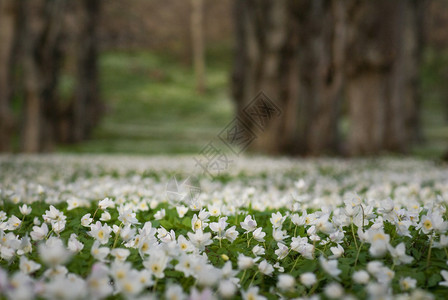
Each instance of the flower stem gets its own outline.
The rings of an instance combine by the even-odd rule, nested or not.
[[[114,249],[116,245],[118,238],[120,234],[123,223],[121,223],[118,230],[117,231],[116,236],[115,234],[115,238],[112,249]]]
[[[92,222],[93,222],[97,212],[99,208],[100,207],[97,207],[94,213],[92,218]]]
[[[359,249],[357,243],[355,235],[354,227],[353,220],[351,224],[352,233],[355,245],[357,250]]]
[[[295,261],[290,271],[291,273],[293,271],[300,257],[300,256],[299,254]]]
[[[357,252],[356,259],[355,257],[355,262],[354,266],[356,267],[357,263],[360,253],[361,249],[363,245],[363,244],[362,242]]]
[[[249,286],[251,286],[256,276],[259,272],[260,271],[257,271],[252,278],[251,283],[250,281]]]
[[[245,269],[241,278],[240,281],[242,283],[245,277],[247,270],[248,269]]]
[[[431,235],[430,243],[428,252],[427,261],[427,267],[429,267],[431,255],[433,240],[433,235]]]

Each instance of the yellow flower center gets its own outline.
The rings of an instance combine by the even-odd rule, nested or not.
[[[159,266],[156,264],[154,264],[151,269],[152,269],[153,272],[156,273],[159,271]]]
[[[385,240],[385,236],[381,233],[378,233],[374,235],[373,240],[374,241],[381,240]]]
[[[116,273],[118,279],[122,279],[126,276],[125,275],[124,271],[121,271],[121,270]]]
[[[430,220],[425,220],[423,224],[426,229],[428,230],[432,228],[432,224]]]

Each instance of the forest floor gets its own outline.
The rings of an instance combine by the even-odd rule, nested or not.
[[[187,294],[194,298],[271,299],[319,296],[323,299],[424,299],[445,299],[448,289],[448,213],[446,209],[448,194],[448,169],[431,161],[412,159],[299,159],[239,158],[232,166],[213,179],[203,175],[190,156],[45,155],[37,156],[0,156],[0,226],[1,244],[0,259],[1,295],[11,299],[89,299],[162,298],[185,299]],[[181,184],[189,175],[197,178],[196,184]]]
[[[194,89],[194,76],[189,64],[183,63],[181,59],[165,53],[147,52],[106,52],[101,55],[100,62],[102,96],[107,106],[107,111],[101,123],[95,130],[91,140],[77,145],[61,146],[58,150],[63,152],[90,153],[155,154],[198,153],[203,146],[215,138],[218,134],[233,117],[234,107],[231,101],[230,81],[232,65],[230,51],[218,50],[210,51],[207,60],[207,91],[200,96]],[[422,73],[424,98],[422,104],[423,142],[414,146],[409,152],[420,157],[429,158],[439,158],[448,147],[448,128],[441,97],[437,90],[440,79],[437,75],[440,64],[437,57],[428,55]],[[342,120],[342,135],[346,135],[348,120]]]

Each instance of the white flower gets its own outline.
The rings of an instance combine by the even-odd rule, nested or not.
[[[108,221],[111,220],[111,216],[109,212],[106,211],[102,213],[100,219],[100,220],[106,222],[104,221]]]
[[[245,270],[251,268],[259,258],[255,259],[244,255],[240,253],[238,257],[238,262],[237,260],[238,268],[241,270]]]
[[[222,217],[224,218],[220,218],[218,222],[213,222],[209,224],[210,229],[214,232],[218,235],[214,238],[221,239],[224,237],[225,232],[225,228],[226,228],[228,224],[226,221],[227,221],[227,217]]]
[[[233,226],[226,230],[225,234],[225,238],[231,242],[232,243],[237,237],[239,233],[236,230],[236,226]]]
[[[416,287],[416,283],[417,283],[416,279],[410,277],[407,277],[400,279],[399,284],[400,284],[400,288],[404,291],[409,291],[407,290],[413,289]]]
[[[395,248],[389,245],[388,248],[393,260],[395,265],[406,264],[410,263],[413,261],[413,257],[411,256],[406,255],[406,251],[405,244],[402,242]]]
[[[71,253],[67,251],[65,247],[63,246],[63,242],[59,239],[55,237],[51,237],[45,242],[47,243],[40,244],[38,248],[40,256],[43,262],[51,267],[53,267],[64,264],[70,259]]]
[[[212,205],[208,207],[208,210],[211,216],[215,216],[216,217],[220,215],[221,215],[221,208],[220,210],[219,206],[212,206]]]
[[[106,224],[102,225],[100,221],[97,221],[95,225],[91,225],[89,234],[102,244],[104,244],[108,243],[112,230],[111,227]]]
[[[91,249],[91,255],[97,260],[104,262],[106,258],[110,252],[110,249],[107,247],[101,247],[100,249],[100,243],[99,241],[95,241]]]
[[[37,226],[33,226],[33,230],[30,234],[32,240],[37,241],[44,239],[48,233],[48,227],[46,223],[43,223],[41,227]]]
[[[164,218],[166,214],[166,213],[165,209],[162,209],[158,211],[154,214],[154,218],[157,220],[160,220]]]
[[[32,212],[32,208],[28,206],[25,204],[21,205],[23,206],[19,206],[19,209],[22,215],[24,216],[28,215]]]
[[[243,291],[242,294],[244,300],[263,300],[267,299],[265,297],[258,294],[259,290],[259,288],[257,287],[248,287],[250,288],[246,291]]]
[[[317,282],[317,279],[314,273],[308,272],[307,272],[300,275],[300,282],[307,287],[310,287]]]
[[[104,199],[100,201],[98,205],[99,209],[104,210],[106,210],[108,208],[113,208],[115,207],[115,203],[109,198],[104,198]]]
[[[51,223],[52,227],[52,229],[55,233],[59,234],[61,232],[65,229],[66,221],[64,220],[60,221],[55,221]]]
[[[119,215],[118,219],[125,225],[132,224],[138,224],[138,220],[136,218],[136,213],[135,213],[130,209],[126,209],[123,207],[121,207],[118,209]]]
[[[286,274],[282,274],[278,276],[278,279],[277,286],[280,290],[287,291],[291,290],[294,288],[295,284],[295,278],[290,275]]]
[[[320,263],[322,267],[325,271],[327,273],[333,277],[338,277],[338,276],[341,272],[342,271],[338,269],[338,261],[336,260],[327,260],[322,256],[320,256]]]
[[[240,222],[241,227],[247,232],[251,232],[255,230],[257,226],[257,222],[253,219],[251,215],[247,215],[249,216],[246,216],[244,222]]]
[[[136,231],[133,227],[132,229],[130,224],[123,227],[120,232],[120,236],[122,240],[127,242],[128,241],[132,239],[135,235],[135,231]]]
[[[253,247],[252,252],[254,255],[259,256],[260,256],[265,254],[265,249],[262,247],[257,245]]]
[[[207,232],[208,233],[205,233],[200,229],[194,233],[188,232],[187,234],[192,244],[197,248],[202,251],[206,248],[204,247],[212,243],[211,238],[211,233]]]
[[[443,277],[443,281],[439,282],[439,285],[448,287],[448,271],[444,270],[441,271],[441,276]]]
[[[110,253],[114,258],[115,256],[115,260],[119,262],[125,262],[127,258],[130,254],[130,252],[128,249],[118,248],[114,248]]]
[[[165,276],[164,271],[168,264],[169,260],[165,253],[159,250],[155,250],[157,251],[152,251],[150,255],[148,260],[144,261],[143,264],[151,273],[153,275],[157,278],[162,278]]]
[[[254,239],[258,241],[259,242],[263,242],[265,241],[264,238],[266,235],[267,234],[263,232],[261,227],[257,228],[254,232],[253,230],[253,235]]]
[[[220,292],[221,297],[226,298],[230,298],[234,296],[236,292],[236,285],[230,280],[222,280],[224,281],[220,281],[218,288],[219,294]]]
[[[279,212],[275,213],[272,213],[271,216],[270,221],[274,229],[275,228],[281,228],[282,225],[286,218],[286,216],[281,216],[283,215]]]
[[[13,215],[8,219],[7,225],[7,229],[10,230],[15,230],[20,227],[21,223],[22,223],[20,219]]]
[[[30,274],[33,273],[39,269],[40,269],[41,265],[33,261],[28,259],[24,256],[21,256],[19,266],[21,271],[26,274]]]
[[[179,216],[179,218],[183,218],[188,211],[188,207],[182,206],[176,206],[176,209]]]
[[[340,299],[342,298],[344,294],[344,290],[340,284],[336,282],[333,282],[324,287],[324,291],[326,296],[331,299]]]
[[[91,214],[89,213],[87,214],[85,214],[81,219],[81,225],[85,227],[90,227],[91,224],[93,220],[93,218],[90,218]]]
[[[258,266],[259,271],[265,275],[270,276],[271,276],[274,270],[273,266],[270,264],[265,260],[261,261]]]
[[[72,233],[68,241],[68,249],[73,252],[79,252],[84,248],[84,244],[77,240],[77,235],[74,233]]]
[[[109,272],[108,268],[102,263],[95,263],[92,268],[91,274],[89,276],[86,281],[87,285],[88,292],[91,297],[95,299],[100,299],[105,298],[113,292],[112,286],[110,285]]]
[[[366,284],[368,283],[370,278],[369,274],[365,271],[363,270],[359,270],[361,271],[355,271],[352,276],[354,282],[360,284]]]
[[[338,244],[337,247],[331,247],[330,249],[333,254],[333,255],[328,258],[331,258],[332,259],[341,257],[344,252],[344,248],[342,247]]]
[[[170,300],[182,300],[186,299],[186,295],[183,292],[183,290],[181,286],[176,284],[170,284],[165,290],[165,299]]]
[[[291,217],[291,221],[292,221],[294,225],[298,226],[302,226],[305,225],[306,221],[305,216],[299,216],[299,214],[293,214]]]
[[[319,232],[322,232],[326,234],[330,234],[334,232],[335,230],[335,228],[333,224],[329,222],[329,214],[325,214],[316,220],[314,225],[316,226],[316,230]]]
[[[44,215],[43,216],[44,221],[48,223],[51,223],[60,221],[64,221],[66,220],[66,216],[52,205],[51,205],[49,210],[46,210]]]
[[[193,250],[193,246],[183,235],[179,235],[177,241],[179,248],[183,251],[188,252]]]
[[[157,236],[162,242],[167,243],[171,242],[176,240],[174,229],[169,232],[163,227],[161,225],[161,227],[157,229],[158,234]]]
[[[208,223],[206,222],[208,219],[208,215],[205,219],[201,218],[201,215],[197,216],[199,215],[195,214],[192,219],[191,223],[192,225],[192,229],[193,231],[200,230],[204,230],[208,225]]]
[[[385,232],[381,229],[369,229],[368,232],[368,239],[371,244],[369,251],[372,256],[375,257],[381,257],[385,255],[386,254],[389,243],[390,237],[389,235],[384,233]]]
[[[422,230],[425,234],[428,234],[434,229],[432,220],[431,220],[430,216],[426,215],[424,216],[422,216],[420,223],[417,228]]]
[[[273,236],[274,240],[278,242],[282,241],[290,236],[288,234],[287,236],[287,231],[285,230],[278,229],[274,229],[273,232]]]
[[[281,243],[277,243],[278,248],[279,249],[275,250],[275,253],[280,260],[284,258],[288,255],[289,251],[289,248],[285,245]]]

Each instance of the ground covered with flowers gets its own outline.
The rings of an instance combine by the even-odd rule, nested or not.
[[[444,165],[408,159],[338,160],[239,159],[224,173],[213,179],[200,174],[191,157],[154,157],[48,156],[44,157],[2,156],[0,160],[0,296],[9,299],[119,299],[221,299],[310,299],[445,299],[448,294],[448,225],[446,208],[448,196],[448,171]],[[176,192],[169,188],[173,178],[180,179],[195,177],[200,191],[193,196],[183,185]]]

